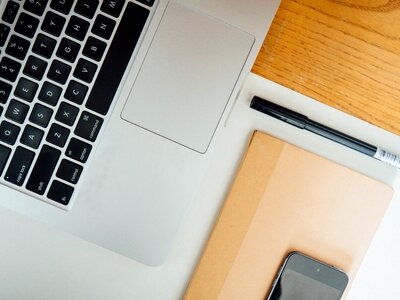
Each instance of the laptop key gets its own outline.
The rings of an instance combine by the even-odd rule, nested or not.
[[[122,10],[125,3],[125,0],[104,0],[101,7],[101,10],[106,13],[117,18],[118,18]]]
[[[93,80],[95,73],[97,69],[97,65],[86,60],[81,58],[81,60],[80,58],[73,74],[74,76],[75,77],[89,83]]]
[[[155,1],[153,0],[136,0],[139,2],[149,6],[152,7]]]
[[[59,15],[49,11],[46,15],[41,27],[42,30],[57,37],[60,36],[61,33],[63,29],[66,19],[63,17]]]
[[[47,62],[34,56],[29,56],[24,68],[23,72],[24,74],[33,78],[40,81],[42,79],[47,67]]]
[[[10,155],[11,151],[11,149],[2,145],[0,145],[0,175],[1,175],[4,169]]]
[[[33,52],[42,56],[46,58],[50,58],[51,57],[54,50],[57,42],[53,39],[47,36],[39,33],[32,49]]]
[[[111,36],[113,31],[116,24],[117,23],[113,20],[104,16],[105,15],[98,15],[94,24],[92,28],[92,33],[93,33],[105,39],[109,39]]]
[[[72,68],[68,65],[61,62],[57,60],[54,60],[49,70],[47,77],[61,84],[65,84],[70,73]]]
[[[7,102],[12,89],[12,87],[11,85],[0,80],[0,103],[6,104],[5,103]]]
[[[52,184],[48,193],[48,198],[57,202],[64,205],[68,205],[68,204],[71,199],[72,195],[74,191],[74,188],[67,185],[56,180],[52,182]]]
[[[21,13],[15,26],[15,30],[16,32],[28,37],[31,38],[33,37],[35,33],[39,23],[39,20],[25,13]],[[28,3],[29,1],[25,2]]]
[[[1,77],[10,81],[14,82],[16,79],[18,74],[21,67],[21,64],[7,57],[3,57],[0,63],[0,77]]]
[[[14,145],[17,138],[19,134],[20,130],[21,129],[17,126],[10,123],[6,121],[3,121],[0,126],[0,141],[1,141],[10,145]]]
[[[75,12],[90,19],[92,19],[96,11],[99,1],[97,0],[78,0],[78,1],[75,7]]]
[[[54,124],[51,125],[49,132],[46,138],[46,141],[54,145],[59,147],[63,147],[65,144],[67,140],[70,133],[70,130],[64,127],[54,123]]]
[[[34,107],[29,118],[30,121],[35,124],[45,128],[47,127],[51,118],[53,111],[50,109],[44,106],[37,103]]]
[[[66,29],[66,34],[77,39],[81,41],[83,41],[89,28],[90,24],[90,23],[82,19],[75,16],[72,16]]]
[[[17,15],[20,5],[17,3],[13,1],[8,1],[4,12],[2,18],[2,20],[8,23],[12,24],[14,21]]]
[[[91,142],[95,141],[100,130],[103,122],[103,119],[92,114],[87,112],[83,112],[81,115],[77,125],[74,133],[78,136],[79,136]]]
[[[74,0],[52,0],[50,6],[52,8],[66,15],[68,15],[71,9],[74,2]]]
[[[69,39],[65,38],[63,38],[57,51],[56,55],[59,57],[64,59],[69,62],[73,63],[75,60],[78,54],[80,49],[80,45],[77,43]]]
[[[44,102],[53,106],[57,104],[61,94],[62,90],[61,88],[53,84],[46,81],[44,83],[38,96],[38,99]]]
[[[38,88],[38,84],[29,80],[21,77],[14,92],[14,95],[26,101],[31,102],[32,102],[34,98]]]
[[[59,108],[55,117],[56,120],[67,125],[71,126],[73,125],[78,114],[79,110],[78,108],[69,104],[65,102],[62,102],[59,107]]]
[[[12,56],[21,60],[25,59],[25,57],[29,48],[30,44],[30,42],[18,36],[14,35],[12,35],[6,49],[6,53]]]
[[[22,124],[24,121],[26,117],[29,110],[29,106],[23,103],[16,100],[11,100],[10,104],[8,106],[7,110],[5,114],[6,118],[7,118],[17,123]]]
[[[102,58],[104,53],[107,46],[108,45],[104,42],[99,40],[93,37],[89,37],[86,43],[82,53],[86,56],[99,62]]]
[[[92,149],[92,146],[86,143],[75,138],[71,138],[69,144],[65,153],[66,155],[67,156],[79,162],[84,163],[86,162],[89,156]]]
[[[19,146],[14,153],[13,157],[8,168],[6,173],[4,177],[5,180],[18,186],[22,186],[25,180],[33,160],[34,156],[34,152],[28,150],[24,148]]]
[[[28,0],[30,1],[25,1],[24,8],[25,9],[30,12],[35,14],[39,16],[42,16],[47,4],[48,0]]]
[[[72,80],[71,80],[68,86],[64,96],[67,99],[77,104],[82,104],[87,93],[88,89],[88,87],[76,81]]]
[[[10,27],[4,24],[0,24],[0,47],[2,47],[4,46],[7,39],[10,31]]]
[[[42,148],[31,173],[26,186],[27,189],[37,194],[42,195],[44,194],[54,171],[61,153],[60,151],[54,148],[47,145],[44,145]]]
[[[115,34],[111,45],[103,63],[88,99],[86,103],[86,107],[102,115],[106,115],[111,105],[116,92],[132,55],[135,49],[149,14],[149,10],[131,2],[129,2],[123,15],[119,26]],[[135,26],[132,26],[132,20],[135,20]]]
[[[39,146],[43,137],[44,133],[43,131],[36,128],[30,125],[27,125],[24,130],[19,141],[23,144],[36,150]]]
[[[79,165],[68,160],[64,159],[61,163],[56,174],[57,177],[69,182],[73,184],[77,183],[79,179],[83,169],[83,167]]]

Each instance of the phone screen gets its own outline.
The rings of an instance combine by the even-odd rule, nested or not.
[[[316,260],[298,252],[293,252],[288,257],[282,267],[275,284],[267,300],[340,300],[348,281],[347,275],[338,269]]]
[[[276,286],[270,299],[273,300],[338,300],[341,294],[341,291],[309,277],[290,269],[285,269]]]

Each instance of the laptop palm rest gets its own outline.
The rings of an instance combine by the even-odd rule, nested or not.
[[[254,37],[238,29],[228,25],[207,15],[171,1],[166,10],[121,115],[123,119],[142,128],[200,153],[205,153],[210,143],[245,62],[254,42]]]

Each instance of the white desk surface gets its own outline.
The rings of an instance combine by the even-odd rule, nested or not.
[[[400,299],[400,290],[397,286],[400,270],[400,183],[398,172],[372,159],[281,123],[249,109],[248,104],[254,94],[287,104],[314,119],[349,133],[373,144],[382,146],[400,154],[400,138],[394,135],[353,118],[259,77],[251,74],[245,84],[220,139],[215,142],[216,147],[224,147],[226,140],[234,139],[239,146],[215,157],[209,173],[198,196],[193,202],[183,222],[168,260],[161,267],[148,267],[49,228],[6,210],[0,208],[0,299],[11,300],[27,299],[31,300],[64,299],[112,299],[119,300],[176,299],[180,298],[190,277],[234,173],[252,129],[260,129],[343,163],[390,182],[395,179],[396,194],[367,255],[349,294],[348,298],[353,300]]]

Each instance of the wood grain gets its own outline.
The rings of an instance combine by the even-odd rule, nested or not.
[[[257,60],[253,68],[253,72],[308,96],[394,133],[400,135],[400,0],[283,0]]]

